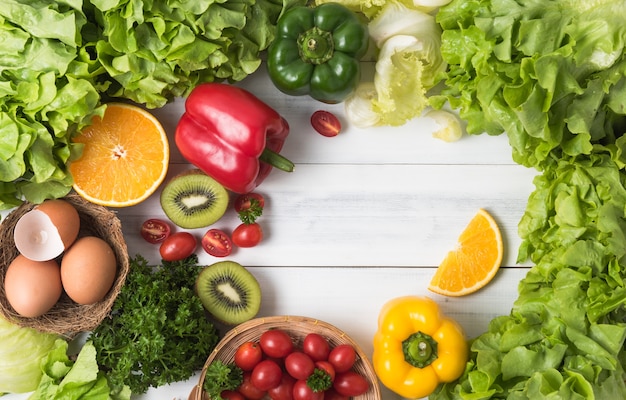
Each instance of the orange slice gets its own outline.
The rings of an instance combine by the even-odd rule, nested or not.
[[[496,274],[501,264],[503,255],[503,242],[499,228],[491,215],[481,208],[466,227],[459,237],[456,248],[449,252],[437,269],[430,283],[428,289],[436,293],[448,296],[463,296],[474,292],[485,286]]]
[[[85,128],[73,141],[85,145],[81,158],[69,164],[69,170],[74,180],[73,188],[80,195],[92,203],[113,207],[124,207],[138,204],[154,193],[166,176],[169,163],[169,146],[166,133],[159,121],[149,112],[137,106],[119,103],[108,103],[103,118],[95,117],[92,124]]]

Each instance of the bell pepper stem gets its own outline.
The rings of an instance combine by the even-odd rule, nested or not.
[[[280,170],[287,172],[294,172],[295,166],[293,162],[276,152],[266,147],[260,156],[259,160],[268,164]]]
[[[402,347],[405,361],[415,367],[419,368],[423,368],[429,365],[437,359],[437,342],[429,335],[417,331],[402,342]]]
[[[332,34],[317,27],[313,27],[298,36],[297,41],[301,59],[305,62],[317,65],[325,63],[333,57],[334,49],[334,43]]]

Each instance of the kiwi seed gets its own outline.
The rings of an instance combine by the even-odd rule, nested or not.
[[[230,325],[236,325],[251,319],[258,313],[261,302],[261,290],[258,281],[245,267],[234,261],[220,261],[203,269],[198,276],[196,282],[196,292],[205,308],[214,318],[223,323]]]
[[[193,169],[184,172],[172,178],[164,187],[160,197],[161,207],[169,219],[175,224],[182,228],[191,229],[205,227],[214,223],[223,216],[228,206],[229,198],[228,192],[222,185],[199,169]]]

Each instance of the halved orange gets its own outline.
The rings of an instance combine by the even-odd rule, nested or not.
[[[479,210],[459,236],[457,246],[449,252],[437,269],[430,283],[428,289],[436,293],[448,296],[462,296],[475,292],[491,281],[498,271],[502,261],[503,253],[503,243],[499,227],[491,215],[483,209]]]
[[[79,159],[70,163],[69,170],[74,180],[73,188],[80,195],[92,203],[113,207],[123,207],[135,205],[143,201],[155,192],[166,176],[169,163],[169,145],[166,133],[161,124],[151,113],[135,105],[120,103],[108,103],[102,118],[97,117],[72,141],[84,144],[82,155]]]

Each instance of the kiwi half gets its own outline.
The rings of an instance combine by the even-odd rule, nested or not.
[[[179,227],[190,229],[206,227],[214,223],[222,217],[228,207],[229,197],[227,190],[217,181],[198,169],[193,169],[174,176],[164,187],[160,196],[161,207],[169,219]]]
[[[197,277],[195,290],[206,310],[217,320],[227,325],[237,325],[253,318],[259,312],[261,301],[261,290],[258,281],[247,269],[237,262],[229,261],[221,261],[204,268]]]

